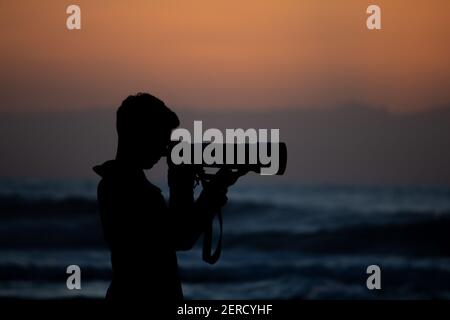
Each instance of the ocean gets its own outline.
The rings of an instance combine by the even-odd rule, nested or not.
[[[178,258],[185,297],[189,299],[450,299],[450,188],[426,187],[379,187],[268,185],[243,185],[233,187],[229,193],[229,202],[224,210],[224,237],[222,258],[212,267],[201,260],[201,240],[192,251],[179,253]],[[109,255],[102,237],[96,201],[96,181],[20,181],[2,179],[0,183],[0,298],[50,299],[103,298],[111,276]],[[68,290],[66,286],[66,267],[73,264],[81,267],[81,290]],[[381,290],[369,290],[366,285],[368,266],[374,264],[381,268]],[[145,265],[140,271],[145,277]]]

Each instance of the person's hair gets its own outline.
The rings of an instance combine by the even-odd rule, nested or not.
[[[180,122],[176,114],[165,105],[163,101],[147,93],[137,93],[139,94],[129,96],[123,101],[116,114],[116,128],[119,136],[123,135],[126,136],[132,132],[141,131],[146,127],[157,130],[172,130],[179,126]]]

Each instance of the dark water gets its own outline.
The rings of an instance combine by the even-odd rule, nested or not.
[[[450,298],[450,188],[398,188],[308,187],[292,186],[242,186],[234,188],[224,214],[225,221],[223,256],[216,265],[210,266],[202,262],[199,246],[191,252],[179,254],[179,261],[186,298],[198,299],[227,298],[240,299],[389,299]],[[95,182],[28,182],[0,181],[0,297],[50,298],[91,297],[103,297],[110,277],[109,257],[102,239],[95,199]],[[82,291],[69,291],[66,287],[66,266],[76,264],[82,268]],[[366,267],[372,264],[380,265],[382,273],[382,291],[369,291],[366,286]],[[139,271],[145,276],[145,265]]]

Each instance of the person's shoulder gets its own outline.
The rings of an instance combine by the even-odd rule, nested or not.
[[[150,192],[157,194],[162,194],[162,190],[157,186],[151,182],[147,180],[147,186]]]
[[[122,172],[121,168],[117,164],[115,160],[109,160],[102,164],[97,166],[93,167],[94,172],[96,172],[101,178],[98,184],[97,189],[97,193],[108,193],[114,190],[120,189],[121,187],[126,185],[126,181],[127,175]]]

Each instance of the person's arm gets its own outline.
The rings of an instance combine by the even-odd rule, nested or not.
[[[200,236],[217,211],[226,203],[226,190],[216,190],[212,187],[202,191],[196,202],[194,199],[194,173],[191,167],[178,166],[169,168],[168,178],[170,191],[169,208],[174,227],[174,242],[176,250],[189,250],[193,247]]]
[[[170,193],[169,208],[174,219],[175,230],[175,244],[176,250],[190,250],[204,231],[211,223],[212,219],[227,202],[226,192],[229,186],[235,183],[242,173],[233,173],[226,170],[220,170],[204,188],[197,200],[198,201],[194,201],[193,189],[194,185],[194,173],[191,167],[180,167],[173,167],[169,169],[169,183]]]

